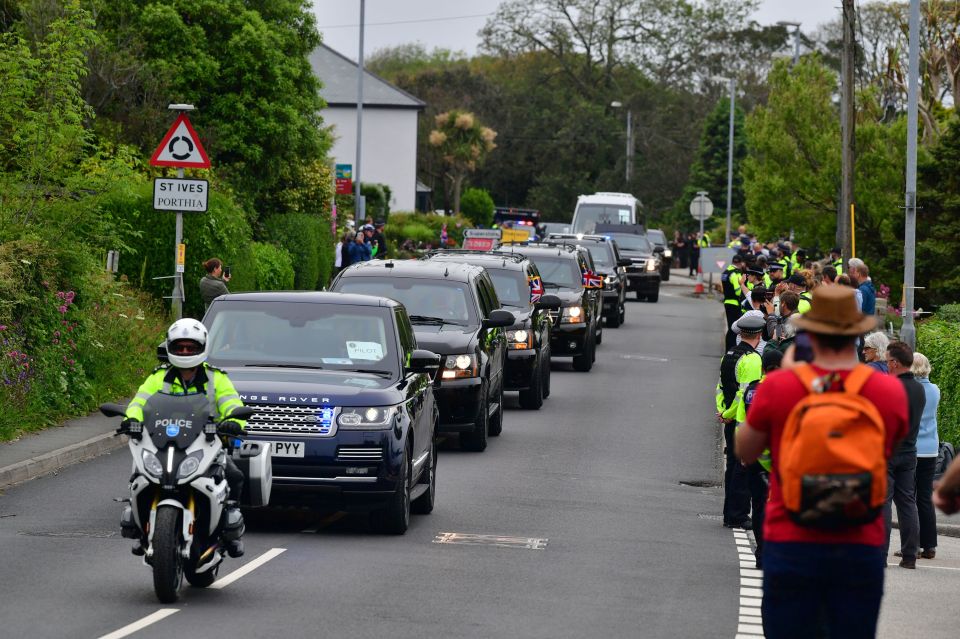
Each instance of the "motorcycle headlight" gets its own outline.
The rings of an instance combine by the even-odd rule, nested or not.
[[[665,249],[664,252],[664,256],[668,258],[672,257],[672,250],[670,249]]]
[[[177,475],[178,479],[182,479],[191,476],[199,469],[200,463],[203,457],[203,451],[198,450],[187,456],[180,464]]]
[[[396,413],[396,407],[343,407],[337,421],[341,429],[352,430],[369,430],[386,429],[391,427]]]
[[[564,307],[562,313],[561,323],[582,323],[584,319],[583,307],[579,306]]]
[[[148,450],[143,450],[142,455],[142,459],[145,470],[151,475],[156,478],[160,478],[163,474],[163,465],[154,453]]]
[[[651,259],[647,261],[646,268],[647,271],[654,271],[658,270],[657,262],[653,259]]]
[[[533,334],[525,329],[521,329],[519,330],[511,330],[506,333],[509,348],[517,350],[528,349],[532,348]]]
[[[441,379],[469,378],[478,376],[478,367],[476,355],[472,354],[462,354],[460,355],[447,355],[444,360],[443,369],[441,373]]]

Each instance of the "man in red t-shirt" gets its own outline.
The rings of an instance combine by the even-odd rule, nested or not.
[[[771,449],[772,464],[769,499],[763,533],[765,542],[763,557],[764,576],[762,614],[767,639],[820,637],[826,628],[828,638],[874,638],[883,590],[886,531],[882,516],[865,524],[832,531],[800,526],[788,517],[779,480],[780,444],[784,427],[794,406],[809,394],[796,372],[788,369],[771,374],[756,391],[744,425],[737,433],[737,451],[743,463],[752,464],[766,447]],[[792,320],[797,327],[809,333],[814,353],[813,370],[838,385],[858,364],[855,338],[874,327],[874,318],[858,312],[853,291],[846,287],[819,287],[813,292],[811,311]],[[907,400],[902,385],[894,378],[874,372],[859,394],[874,404],[885,422],[885,459],[891,457],[896,443],[906,435],[908,428]]]

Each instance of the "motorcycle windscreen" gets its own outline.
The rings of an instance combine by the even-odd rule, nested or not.
[[[177,395],[158,393],[148,399],[144,408],[144,427],[156,447],[161,450],[172,443],[178,449],[183,450],[189,447],[196,438],[203,433],[204,426],[210,420],[211,410],[207,396],[203,394],[195,394]]]

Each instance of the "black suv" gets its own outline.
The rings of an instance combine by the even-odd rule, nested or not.
[[[588,251],[582,247],[570,245],[554,245],[538,243],[514,247],[516,251],[528,257],[536,264],[546,291],[560,298],[563,307],[558,311],[550,311],[554,324],[551,336],[551,356],[572,356],[575,370],[585,372],[591,370],[596,356],[596,347],[602,338],[601,315],[601,294],[599,288],[589,288],[584,285],[584,276],[594,268]]]
[[[655,253],[659,253],[661,260],[659,273],[662,281],[668,281],[670,277],[670,271],[673,259],[672,251],[667,241],[665,233],[659,229],[647,229],[646,236],[648,240],[652,245]]]
[[[318,505],[343,510],[372,510],[372,524],[385,532],[400,534],[407,530],[411,511],[429,514],[433,508],[436,491],[437,449],[435,439],[438,419],[431,379],[440,361],[435,353],[419,350],[405,309],[393,300],[325,292],[261,292],[224,295],[213,301],[203,320],[208,329],[208,362],[228,372],[244,404],[257,410],[247,423],[247,439],[272,443],[272,504]]]
[[[658,302],[661,278],[661,264],[660,253],[655,251],[645,235],[633,233],[607,233],[616,242],[621,255],[631,261],[631,265],[626,268],[627,284],[628,290],[635,291],[638,300],[645,299],[650,302]]]
[[[626,267],[632,264],[631,260],[621,257],[615,240],[603,235],[581,235],[557,233],[551,233],[544,243],[555,244],[574,243],[587,248],[597,271],[603,278],[602,313],[608,327],[617,328],[625,321],[625,303],[627,288]]]
[[[502,429],[504,377],[507,343],[503,328],[514,325],[514,314],[502,309],[490,277],[482,267],[444,262],[377,260],[352,265],[338,275],[331,287],[334,291],[392,298],[402,303],[408,311],[419,345],[441,355],[440,371],[433,384],[439,408],[440,432],[459,432],[461,445],[468,450],[483,451],[487,445],[487,437],[499,435]]]
[[[470,264],[484,267],[491,278],[501,304],[515,315],[515,323],[506,330],[508,351],[505,374],[505,390],[519,392],[520,407],[534,410],[539,409],[550,392],[550,339],[552,323],[549,310],[560,310],[561,302],[557,296],[544,294],[542,279],[534,263],[522,254],[500,251],[485,253],[457,250],[445,250],[430,254],[429,260]]]

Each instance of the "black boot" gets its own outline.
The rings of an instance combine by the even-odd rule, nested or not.
[[[245,530],[243,516],[237,502],[233,501],[228,501],[223,516],[223,532],[222,536],[228,555],[234,558],[243,556],[244,552],[243,544],[241,538]]]

